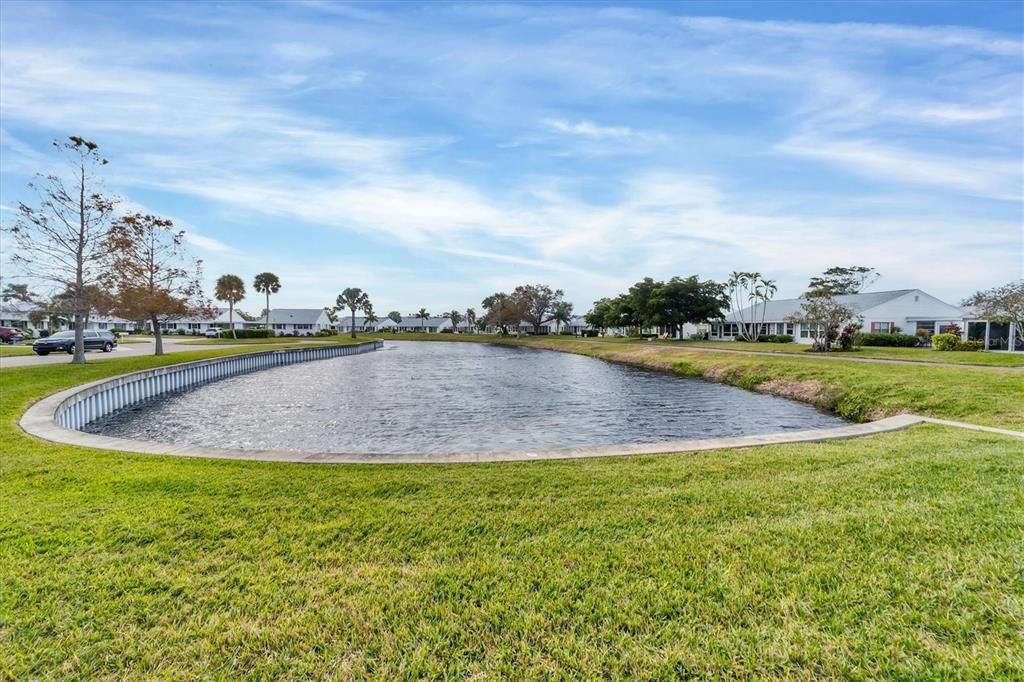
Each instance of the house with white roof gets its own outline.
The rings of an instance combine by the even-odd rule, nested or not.
[[[356,332],[372,332],[390,330],[396,329],[399,325],[389,318],[381,318],[371,324],[367,323],[365,316],[356,316],[355,321],[354,328]],[[353,323],[352,316],[341,313],[337,315],[337,322],[333,324],[333,328],[341,333],[350,333],[353,329]]]
[[[450,319],[442,317],[431,317],[427,319],[416,318],[413,314],[402,318],[402,322],[397,324],[394,328],[397,332],[434,333],[439,333],[447,329],[452,329],[452,324]]]
[[[222,330],[228,330],[233,319],[235,329],[243,329],[248,322],[240,315],[238,310],[233,311],[233,316],[229,316],[229,308],[216,308],[212,316],[204,317],[188,316],[172,319],[167,319],[160,322],[160,327],[163,334],[204,335],[209,328],[218,328]],[[152,331],[152,324],[148,321],[143,324],[146,331]]]
[[[316,335],[318,331],[331,329],[333,325],[323,308],[305,309],[282,308],[269,310],[269,324],[275,335],[280,336],[290,335],[299,336],[311,336]],[[268,322],[266,314],[254,321],[245,323],[245,328],[265,328]]]
[[[52,316],[36,305],[18,302],[8,302],[0,305],[0,326],[10,327],[28,330],[36,336],[44,330],[55,331],[61,328],[71,328],[72,324],[59,323],[56,315]],[[111,315],[99,315],[94,313],[89,316],[84,328],[90,330],[135,331],[137,326],[134,321]]]
[[[955,325],[961,325],[964,317],[962,310],[918,289],[903,289],[890,291],[872,292],[835,296],[837,301],[851,309],[862,321],[863,332],[884,333],[900,332],[913,335],[921,328],[933,334],[949,331]],[[823,330],[822,326],[812,321],[797,322],[796,318],[802,316],[802,298],[772,300],[765,305],[753,306],[726,314],[722,320],[712,324],[711,338],[721,340],[734,340],[739,334],[739,323],[747,323],[758,334],[787,334],[793,336],[796,342],[809,344]]]

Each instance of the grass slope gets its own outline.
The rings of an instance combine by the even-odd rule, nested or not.
[[[1024,453],[1018,440],[933,426],[864,439],[675,456],[460,466],[332,466],[269,464],[130,455],[48,444],[20,433],[15,421],[33,399],[68,386],[125,371],[237,352],[210,348],[161,357],[132,357],[87,365],[27,367],[0,371],[0,480],[0,675],[23,678],[462,678],[685,678],[1020,679],[1024,674],[1024,486]],[[973,370],[992,381],[1001,373]]]

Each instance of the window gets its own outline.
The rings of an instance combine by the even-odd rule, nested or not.
[[[283,330],[287,327],[286,326],[285,324],[276,324],[276,323],[271,326],[275,330]]]
[[[84,331],[82,335],[86,338],[97,338],[97,333],[94,331]]]
[[[872,322],[870,326],[870,331],[873,333],[892,333],[892,322]]]
[[[98,329],[103,330],[109,329],[108,328],[108,323],[98,323]]]
[[[293,326],[295,330],[300,330],[312,329],[314,325],[310,324],[294,324]]]
[[[811,322],[802,322],[800,325],[800,338],[817,338],[824,330],[823,325]]]
[[[738,325],[735,323],[725,323],[719,326],[719,335],[724,338],[731,338],[736,336],[738,332]]]
[[[202,323],[188,323],[188,329],[191,330],[201,330],[202,326]]]
[[[780,335],[784,334],[792,336],[794,333],[794,323],[775,323],[775,333]]]

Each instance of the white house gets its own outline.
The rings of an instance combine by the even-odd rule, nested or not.
[[[420,319],[410,315],[403,318],[402,322],[398,323],[394,329],[399,332],[410,332],[439,333],[447,329],[452,329],[451,319],[441,317],[431,317],[427,319]]]
[[[862,331],[883,333],[900,332],[913,335],[921,328],[933,334],[949,331],[954,324],[960,325],[963,320],[963,311],[934,297],[919,289],[904,289],[891,291],[874,292],[837,296],[836,300],[854,311],[855,315],[863,319]],[[758,334],[787,334],[793,336],[796,342],[810,344],[822,329],[821,325],[808,321],[795,323],[794,318],[802,314],[801,305],[803,298],[771,300],[765,305],[744,308],[742,313],[730,312],[723,321],[712,324],[711,339],[735,340],[741,319],[748,324],[753,323]]]
[[[41,331],[46,330],[55,331],[58,326],[71,328],[70,324],[58,324],[56,320],[52,320],[51,316],[42,311],[39,307],[31,304],[10,302],[0,305],[0,326],[10,327],[27,330],[38,336]],[[91,330],[136,331],[136,322],[115,316],[105,315],[98,315],[94,313],[89,316],[84,328]]]
[[[233,317],[229,317],[229,308],[217,309],[212,317],[184,317],[173,319],[163,320],[160,324],[161,331],[166,334],[204,335],[207,330],[212,327],[228,330],[232,319],[234,320],[234,328],[243,329],[248,323],[242,318],[237,310],[234,311]],[[152,324],[146,321],[143,327],[148,331],[152,331]]]
[[[356,316],[354,328],[356,332],[371,332],[389,330],[395,329],[398,325],[390,318],[381,318],[372,324],[367,324],[365,316]],[[333,328],[341,333],[350,333],[353,328],[351,314],[338,313],[337,322],[333,324]]]
[[[269,325],[277,336],[291,335],[300,336],[313,336],[319,331],[329,329],[333,326],[324,309],[320,308],[312,309],[272,309],[269,313]],[[266,315],[255,321],[246,323],[246,328],[265,328],[267,320]]]

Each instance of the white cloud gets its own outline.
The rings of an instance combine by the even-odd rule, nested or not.
[[[574,135],[579,135],[590,138],[622,138],[632,136],[636,134],[634,130],[628,127],[620,126],[602,126],[589,121],[583,120],[574,123],[561,119],[543,119],[543,124],[550,129],[563,133]]]
[[[270,48],[271,54],[283,60],[292,62],[307,63],[323,60],[332,56],[332,51],[327,46],[301,42],[281,42],[272,44]]]

